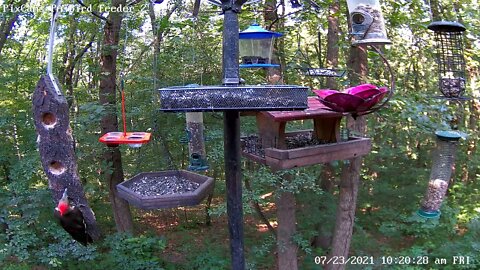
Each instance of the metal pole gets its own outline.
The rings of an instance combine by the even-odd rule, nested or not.
[[[230,244],[233,270],[245,270],[244,246],[242,190],[241,172],[240,133],[240,120],[239,111],[224,111],[224,151],[227,197],[227,209],[230,237]],[[238,61],[239,49],[239,26],[237,13],[241,7],[241,3],[238,4],[233,1],[222,1],[222,6],[224,13],[223,46],[223,85],[237,86],[239,83],[239,65]]]

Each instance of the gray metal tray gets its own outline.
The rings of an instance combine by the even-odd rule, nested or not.
[[[242,85],[240,86],[187,86],[163,88],[159,90],[161,102],[161,111],[214,111],[237,110],[254,110],[259,111],[264,110],[268,111],[275,110],[301,110],[307,108],[308,87],[292,85]]]

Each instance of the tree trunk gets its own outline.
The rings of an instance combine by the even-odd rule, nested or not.
[[[338,0],[335,0],[329,7],[328,25],[327,40],[327,52],[326,59],[328,68],[337,68],[339,61],[338,62],[339,56],[339,21],[338,14],[340,7]],[[326,89],[337,89],[337,78],[333,77],[327,77],[326,84]]]
[[[15,12],[10,14],[9,15],[7,11],[5,14],[6,15],[0,25],[0,55],[7,40],[14,26],[14,25],[18,18],[19,14],[19,12]],[[12,0],[4,3],[4,6],[7,7],[11,6],[12,7],[18,7],[24,5],[28,1],[26,0],[22,0],[18,3],[16,3]]]
[[[116,63],[118,51],[117,47],[119,43],[119,35],[122,18],[122,13],[116,12],[111,12],[108,17],[108,21],[105,25],[104,30],[104,34],[103,47],[101,55],[101,77],[99,94],[100,98],[100,103],[105,107],[106,113],[101,120],[101,128],[102,134],[118,131],[118,122],[116,112]],[[119,197],[116,189],[116,185],[124,181],[124,176],[121,153],[118,147],[109,147],[104,153],[103,157],[105,164],[111,164],[111,167],[106,169],[103,174],[109,187],[109,195],[113,210],[116,227],[118,232],[133,232],[133,221],[128,202]],[[125,6],[126,0],[112,0],[112,7],[116,8],[121,6]]]
[[[297,262],[297,253],[298,247],[293,241],[293,237],[296,232],[296,220],[295,209],[296,203],[294,194],[290,192],[280,192],[276,200],[277,216],[278,225],[277,230],[277,253],[278,259],[277,261],[279,270],[291,270],[298,269]],[[284,181],[291,181],[292,177],[289,175],[284,175]]]
[[[277,231],[277,253],[278,257],[277,262],[279,270],[294,270],[298,269],[297,262],[297,252],[298,248],[292,238],[296,232],[295,199],[294,194],[280,191],[276,200],[278,224]],[[278,28],[277,0],[267,0],[265,3],[265,8],[264,19],[267,25],[271,25],[271,31],[276,31]],[[267,72],[267,78],[270,84],[283,84],[282,71],[276,68],[269,68]],[[282,51],[282,47],[278,48],[274,48],[272,58],[274,63],[284,62],[278,56],[277,51]],[[283,181],[291,181],[291,177],[285,174]],[[282,46],[282,42],[278,44]]]
[[[339,20],[337,14],[340,8],[338,0],[336,0],[329,7],[327,41],[327,52],[326,54],[327,68],[338,68],[339,49],[338,45],[339,39]],[[335,180],[334,175],[335,174],[333,165],[328,164],[324,164],[322,168],[322,172],[320,176],[321,181],[320,185],[325,192],[332,192]],[[329,248],[332,240],[331,232],[328,232],[321,223],[317,224],[318,235],[314,238],[313,245],[315,247],[319,247],[325,250]],[[327,77],[326,84],[326,89],[337,89],[338,86],[336,77]]]
[[[348,165],[344,167],[341,174],[339,200],[337,210],[335,227],[333,235],[331,253],[329,254],[330,258],[348,258],[350,244],[353,231],[357,198],[362,160],[361,156],[348,161]],[[352,72],[349,73],[352,85],[365,81],[367,70],[367,56],[365,47],[357,47],[351,46],[348,64]],[[350,117],[347,120],[347,127],[351,130],[357,131],[361,134],[365,134],[366,128],[364,117],[359,116],[356,120]],[[327,264],[324,269],[331,270],[336,270],[345,269],[346,264]]]

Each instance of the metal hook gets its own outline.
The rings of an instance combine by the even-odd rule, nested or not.
[[[55,91],[57,95],[61,96],[62,94],[54,76],[52,70],[53,54],[54,46],[54,42],[56,30],[56,26],[57,26],[56,22],[58,15],[58,11],[61,5],[61,0],[55,0],[55,1],[52,7],[53,12],[51,21],[49,37],[49,40],[47,56],[47,74],[51,80],[54,86]]]

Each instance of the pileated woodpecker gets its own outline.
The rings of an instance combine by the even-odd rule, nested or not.
[[[87,231],[87,227],[85,223],[83,215],[79,208],[71,204],[69,198],[67,194],[67,188],[66,188],[61,199],[60,199],[54,213],[55,217],[59,219],[61,225],[72,237],[74,239],[80,243],[85,246],[90,243],[94,243],[91,237]]]

